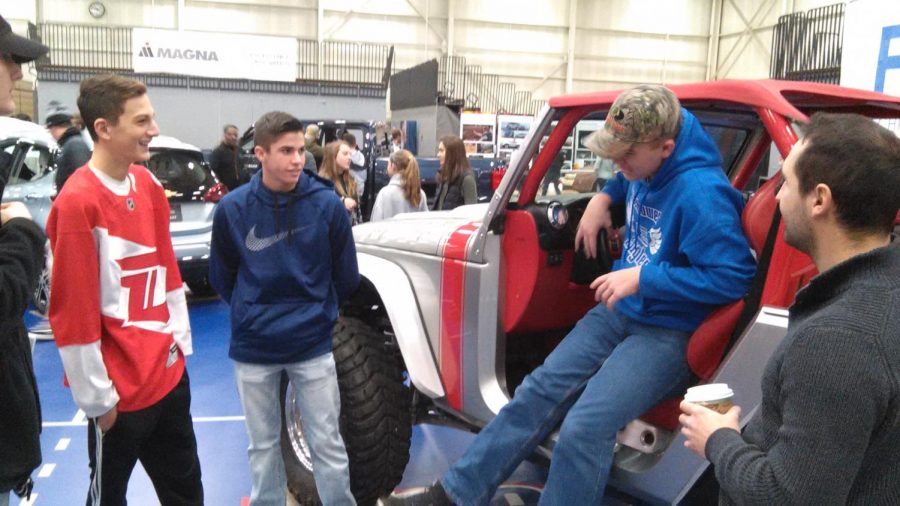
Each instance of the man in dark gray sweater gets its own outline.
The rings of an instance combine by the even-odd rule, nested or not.
[[[785,224],[785,242],[810,255],[820,273],[798,293],[790,312],[788,333],[764,369],[761,407],[741,435],[738,424],[740,409],[736,406],[724,415],[694,404],[683,402],[681,419],[687,446],[711,461],[721,488],[722,504],[831,504],[900,505],[900,241],[890,242],[900,201],[900,138],[866,117],[847,114],[815,114],[783,165],[784,182],[777,196]]]

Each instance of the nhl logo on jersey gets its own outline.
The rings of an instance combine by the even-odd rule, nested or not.
[[[129,211],[133,211],[135,207],[135,203],[133,199],[134,198],[128,197],[126,200],[126,204]]]

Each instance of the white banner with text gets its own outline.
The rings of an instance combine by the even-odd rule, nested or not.
[[[134,28],[132,37],[133,63],[134,71],[138,73],[164,73],[223,78],[241,78],[274,81],[295,81],[298,76],[298,41],[294,38],[151,29]]]

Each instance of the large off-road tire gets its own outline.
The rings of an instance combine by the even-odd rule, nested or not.
[[[340,317],[333,333],[335,358],[341,399],[340,430],[349,456],[352,493],[360,506],[375,504],[378,497],[389,494],[400,481],[409,458],[412,420],[411,389],[404,385],[402,361],[396,348],[390,345],[390,338],[356,318]],[[295,406],[292,387],[285,378],[282,385],[283,422],[281,443],[289,489],[300,504],[319,504],[319,500],[314,481],[308,447],[303,434],[299,409]]]

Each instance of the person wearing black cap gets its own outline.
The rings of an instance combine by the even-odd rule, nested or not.
[[[0,205],[0,306],[0,371],[4,372],[0,386],[0,456],[0,506],[8,506],[11,490],[24,497],[31,495],[31,473],[41,463],[40,436],[41,421],[39,401],[32,363],[31,348],[22,316],[35,287],[44,264],[44,248],[46,237],[39,227],[33,223],[26,207],[20,201]],[[14,34],[8,22],[0,15],[0,115],[7,116],[14,112],[15,106],[12,95],[15,81],[22,79],[21,64],[35,59],[47,53],[50,48]],[[0,169],[0,186],[5,185],[6,171]]]
[[[91,150],[83,139],[80,129],[73,124],[72,117],[63,106],[55,102],[56,108],[46,119],[46,128],[59,145],[60,151],[56,164],[57,168],[55,179],[57,193],[61,192],[66,180],[79,168],[87,163],[91,156]]]
[[[13,33],[10,24],[0,15],[0,57],[2,69],[0,73],[0,115],[8,116],[14,112],[15,106],[12,95],[15,81],[22,80],[21,64],[32,61],[44,55],[49,51],[48,47],[20,36]]]

